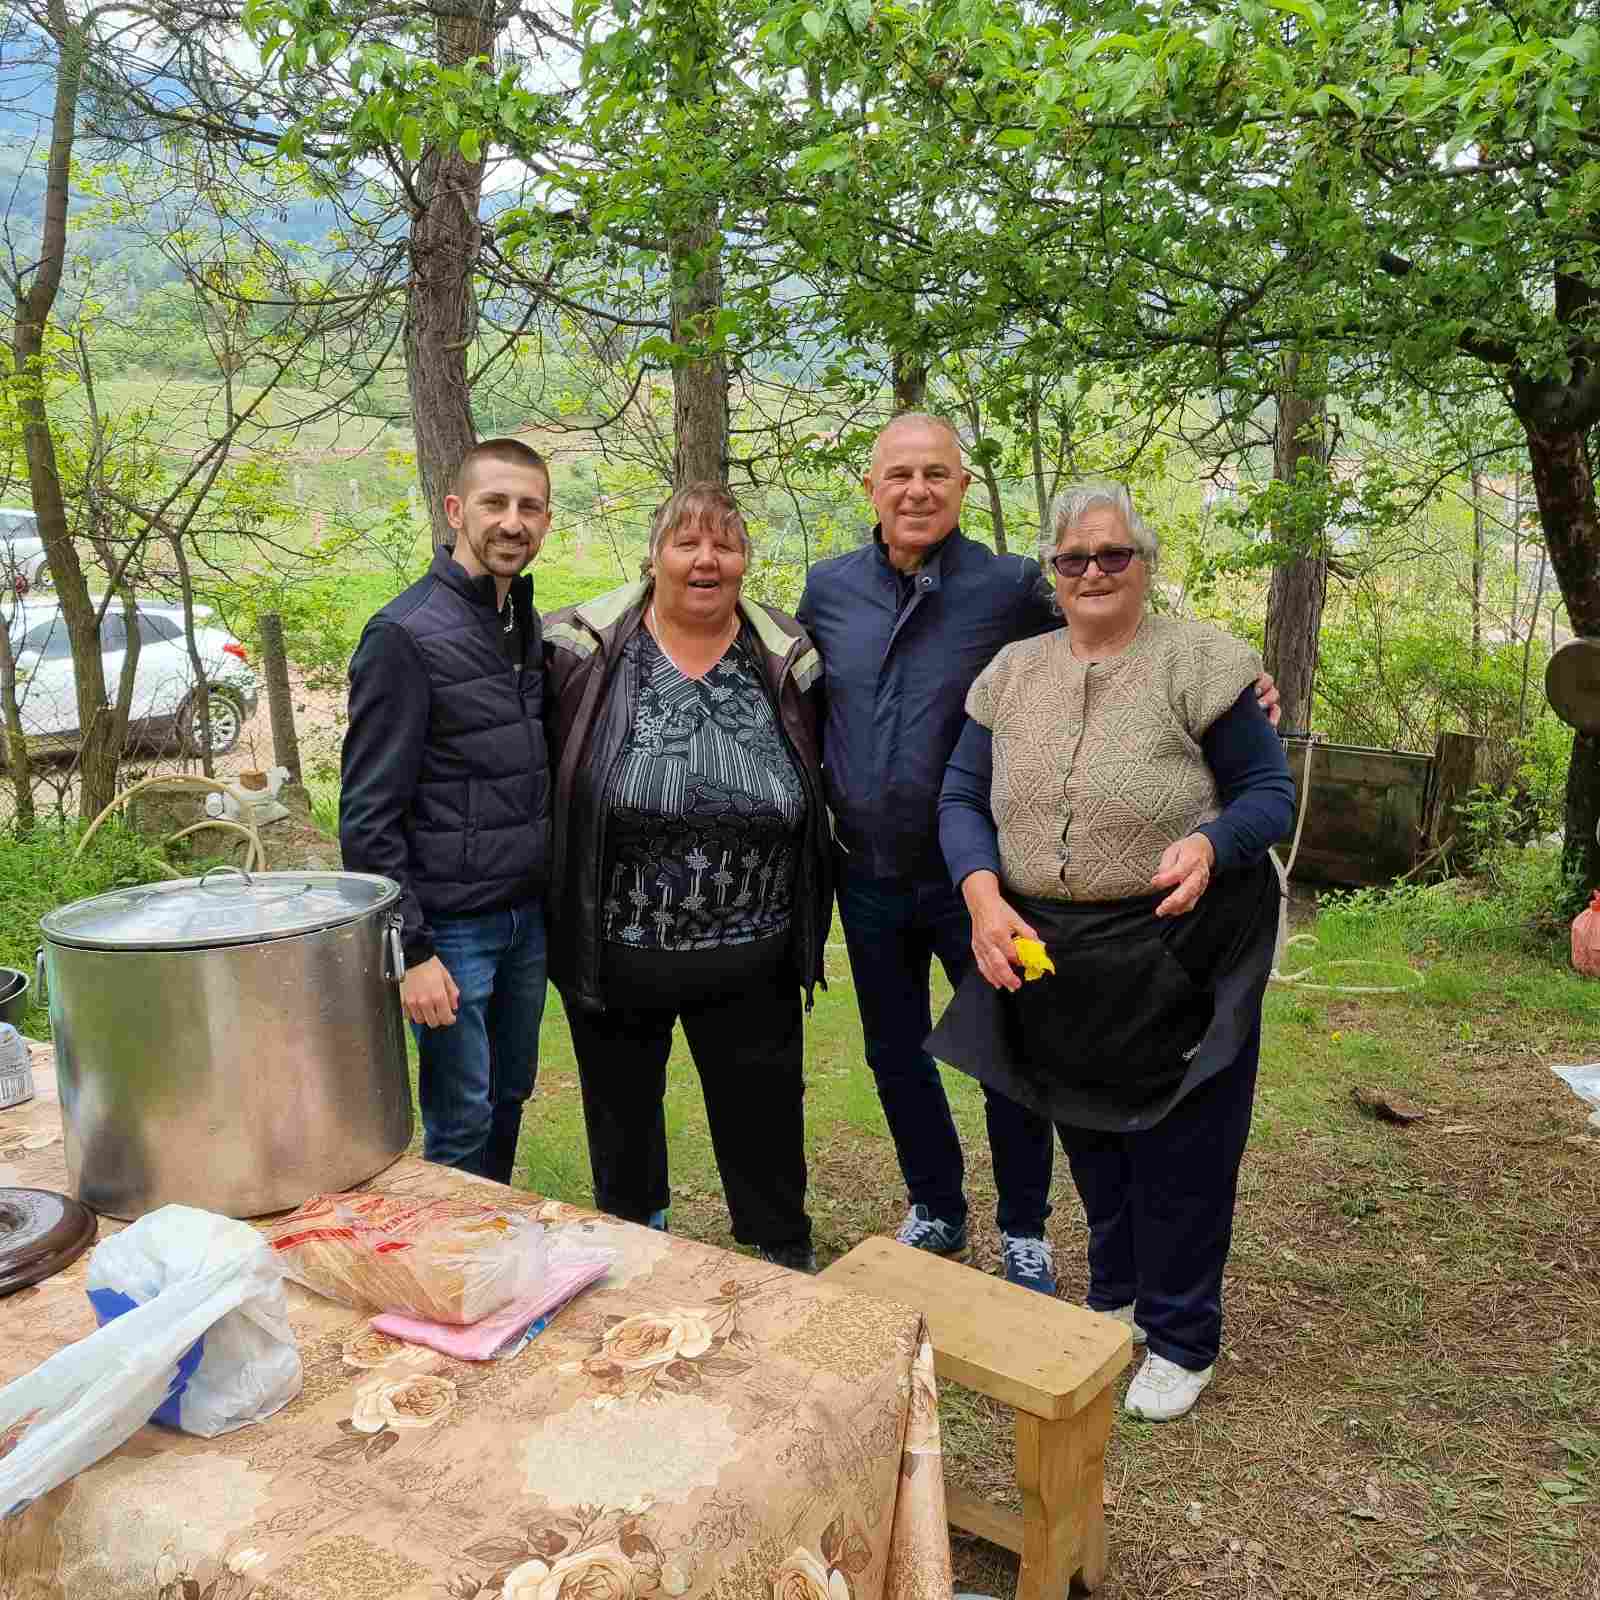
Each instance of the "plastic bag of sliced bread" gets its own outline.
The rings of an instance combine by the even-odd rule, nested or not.
[[[267,1236],[285,1276],[326,1297],[373,1313],[401,1313],[436,1322],[461,1325],[474,1323],[516,1300],[538,1293],[546,1276],[547,1249],[543,1226],[524,1213],[489,1203],[424,1198],[379,1191],[314,1196],[296,1211],[272,1225]]]

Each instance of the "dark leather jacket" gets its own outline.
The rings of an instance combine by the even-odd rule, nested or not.
[[[640,626],[654,588],[645,578],[578,606],[555,611],[545,619],[546,725],[554,774],[549,969],[566,1002],[594,1009],[602,1006],[600,912],[605,788],[630,731],[639,689],[622,649]],[[802,774],[808,796],[805,847],[800,854],[791,942],[796,978],[810,996],[814,985],[823,984],[823,954],[832,914],[831,854],[819,759],[820,661],[808,637],[791,616],[746,598],[740,602],[743,639],[766,668],[765,683],[780,726]]]

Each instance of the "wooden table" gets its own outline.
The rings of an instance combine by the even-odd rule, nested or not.
[[[683,1596],[738,1600],[950,1600],[951,1579],[932,1351],[921,1315],[744,1257],[498,1187],[497,1198],[620,1254],[611,1274],[564,1311],[515,1359],[465,1364],[373,1334],[362,1315],[289,1285],[290,1316],[305,1366],[303,1393],[274,1418],[210,1441],[148,1426],[111,1456],[0,1525],[0,1600],[567,1600],[647,1600]],[[0,1301],[0,1381],[9,1381],[95,1326],[82,1286],[88,1256],[62,1274]],[[36,1100],[0,1113],[0,1184],[66,1189],[51,1055],[35,1052]],[[427,1196],[483,1192],[479,1180],[405,1157],[372,1185]]]

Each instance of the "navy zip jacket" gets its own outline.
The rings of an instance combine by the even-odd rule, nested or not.
[[[350,666],[349,728],[342,751],[340,843],[345,868],[385,875],[400,884],[403,952],[409,966],[435,954],[430,918],[481,915],[544,896],[550,869],[550,785],[543,717],[543,655],[539,620],[527,574],[513,579],[508,594],[526,646],[520,667],[505,657],[493,576],[471,577],[446,550],[437,550],[428,572],[369,620]]]
[[[1003,645],[1059,627],[1041,588],[1039,563],[1029,558],[998,554],[954,530],[913,574],[901,575],[890,565],[879,529],[870,545],[813,566],[796,616],[821,653],[824,674],[823,777],[837,842],[849,854],[851,869],[867,877],[949,881],[939,842],[938,801],[945,769],[965,722],[965,698],[973,681]]]

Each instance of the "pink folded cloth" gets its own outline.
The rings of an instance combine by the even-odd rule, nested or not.
[[[566,1248],[558,1246],[551,1249],[545,1281],[537,1293],[514,1302],[474,1324],[464,1326],[444,1324],[397,1313],[382,1314],[371,1319],[371,1328],[406,1342],[425,1346],[457,1359],[478,1361],[491,1359],[542,1318],[547,1318],[608,1271],[617,1252],[601,1248]]]

